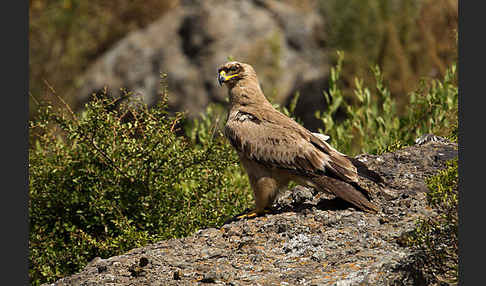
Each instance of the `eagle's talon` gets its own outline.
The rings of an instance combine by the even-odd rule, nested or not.
[[[256,217],[271,213],[272,211],[269,209],[264,209],[263,212],[259,213],[255,210],[253,210],[245,214],[240,215],[236,217],[238,220],[245,219],[255,218]]]

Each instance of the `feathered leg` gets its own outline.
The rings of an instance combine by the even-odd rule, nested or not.
[[[239,219],[256,217],[257,216],[262,215],[269,211],[265,210],[270,207],[278,192],[279,186],[278,182],[274,178],[268,177],[261,177],[257,178],[249,174],[249,180],[254,193],[254,197],[256,206],[256,209],[249,212],[249,213],[236,217]]]

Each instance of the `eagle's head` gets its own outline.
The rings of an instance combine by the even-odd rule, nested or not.
[[[255,77],[256,79],[256,74],[253,68],[248,64],[235,61],[225,63],[218,68],[218,81],[221,87],[223,83],[229,84],[230,86],[236,84],[240,80],[251,77]]]

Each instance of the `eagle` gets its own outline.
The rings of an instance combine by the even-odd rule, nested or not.
[[[247,173],[254,197],[256,208],[243,216],[248,218],[258,216],[267,212],[279,192],[287,187],[288,183],[292,181],[332,194],[350,203],[361,210],[374,213],[378,211],[377,206],[370,201],[369,192],[358,185],[358,178],[363,177],[378,183],[383,183],[383,179],[375,172],[367,168],[365,164],[338,151],[329,145],[322,134],[313,133],[289,117],[275,109],[262,92],[256,72],[250,64],[234,61],[230,61],[218,67],[218,81],[221,86],[226,85],[228,92],[230,105],[227,120],[224,127],[224,134],[238,154],[241,163]]]

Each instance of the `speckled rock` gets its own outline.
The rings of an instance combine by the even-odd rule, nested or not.
[[[361,155],[357,157],[385,178],[387,186],[379,186],[367,181],[359,182],[371,190],[373,200],[380,208],[379,214],[370,214],[359,211],[343,201],[304,187],[298,186],[281,194],[274,204],[274,212],[251,220],[229,221],[219,228],[203,229],[188,237],[163,241],[132,250],[125,254],[105,259],[97,258],[77,274],[64,278],[50,285],[416,285],[421,281],[412,267],[413,252],[399,242],[401,235],[413,229],[416,221],[420,217],[434,215],[434,210],[426,206],[424,179],[444,167],[446,161],[457,157],[457,143],[433,141],[380,155]]]

